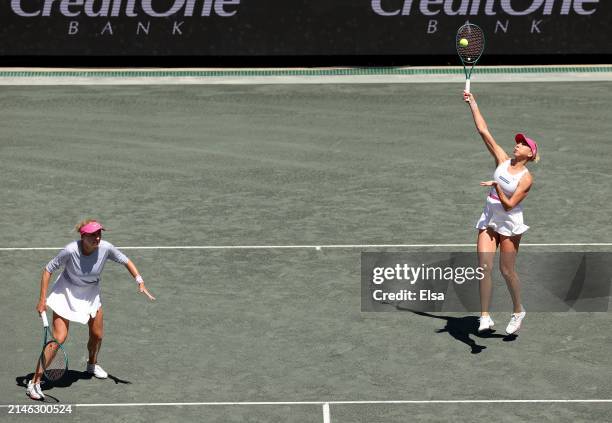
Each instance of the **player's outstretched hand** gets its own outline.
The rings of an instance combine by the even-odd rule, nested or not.
[[[150,299],[148,300],[154,301],[156,298],[150,294],[150,293],[145,286],[144,283],[140,283],[139,286],[139,292],[144,294],[145,295]]]

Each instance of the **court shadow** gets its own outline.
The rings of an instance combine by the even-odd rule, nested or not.
[[[421,316],[443,320],[446,322],[444,327],[436,330],[436,333],[446,333],[455,339],[469,346],[472,354],[480,354],[487,346],[479,345],[471,336],[482,339],[493,338],[499,338],[506,342],[510,342],[518,338],[514,335],[505,335],[497,334],[493,331],[479,333],[478,328],[479,324],[478,317],[474,316],[456,317],[434,315],[430,313],[407,309],[400,309],[403,311],[408,311]]]

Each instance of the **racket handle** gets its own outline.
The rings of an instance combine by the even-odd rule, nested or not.
[[[470,93],[470,89],[471,85],[470,82],[471,82],[469,78],[467,78],[466,81],[465,87],[465,91],[468,93]]]
[[[40,314],[43,322],[44,327],[48,327],[49,325],[47,316],[45,312],[44,312]]]

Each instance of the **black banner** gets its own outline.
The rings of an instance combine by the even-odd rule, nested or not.
[[[480,283],[488,283],[493,291],[489,301],[492,311],[510,311],[513,306],[506,279],[511,278],[520,289],[521,302],[527,310],[542,312],[609,312],[612,287],[612,255],[608,253],[535,252],[507,253],[469,253],[461,252],[449,253],[431,252],[409,253],[391,253],[372,252],[361,254],[361,310],[369,312],[380,311],[421,311],[476,312],[481,310]],[[499,270],[503,263],[506,267],[506,275],[502,276]]]
[[[0,5],[0,55],[7,56],[306,56],[314,55],[369,56],[453,55],[455,30],[467,20],[483,27],[487,40],[485,55],[612,55],[612,44],[608,40],[612,23],[612,1],[608,0],[1,0]]]

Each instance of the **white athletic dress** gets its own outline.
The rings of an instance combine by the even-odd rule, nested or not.
[[[64,265],[64,269],[53,285],[47,300],[47,304],[54,312],[68,320],[86,324],[90,318],[94,318],[101,306],[100,289],[101,274],[105,263],[108,259],[121,264],[125,264],[129,261],[125,255],[109,242],[101,240],[97,249],[89,256],[82,253],[81,240],[71,242],[54,258],[46,266],[46,270],[51,274]]]
[[[505,236],[512,236],[522,234],[528,230],[529,226],[525,225],[523,221],[523,208],[520,204],[508,211],[505,210],[498,197],[495,187],[491,187],[491,191],[489,192],[483,212],[475,226],[478,229],[492,228],[496,232]],[[494,172],[494,179],[499,185],[503,192],[510,198],[515,191],[522,176],[529,171],[525,169],[517,174],[513,175],[508,172],[511,160],[507,160],[499,165]]]

